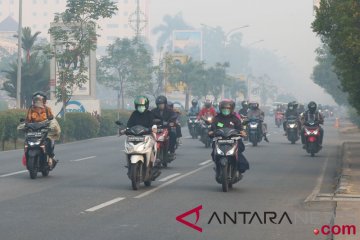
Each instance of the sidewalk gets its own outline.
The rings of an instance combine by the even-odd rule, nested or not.
[[[355,128],[348,127],[348,128],[339,129],[339,134],[344,140],[342,148],[342,165],[341,174],[335,194],[338,199],[336,208],[336,212],[334,222],[334,226],[337,225],[341,227],[348,225],[356,225],[356,235],[340,234],[336,236],[334,234],[334,240],[360,240],[360,131]]]

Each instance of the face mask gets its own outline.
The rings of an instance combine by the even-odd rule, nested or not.
[[[221,113],[226,116],[230,115],[231,112],[230,109],[223,109],[222,108]]]
[[[165,108],[165,104],[159,104],[158,107],[160,110],[164,110]]]
[[[145,112],[146,108],[145,106],[140,106],[137,108],[138,112],[142,113]]]

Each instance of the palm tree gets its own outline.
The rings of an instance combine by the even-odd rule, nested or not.
[[[165,15],[163,19],[163,24],[160,25],[156,27],[152,30],[152,33],[156,35],[160,33],[160,35],[157,42],[157,49],[160,50],[166,43],[171,37],[174,30],[188,30],[193,28],[187,24],[184,20],[182,16],[182,13],[177,13],[175,16]]]
[[[30,54],[35,42],[36,42],[38,35],[42,32],[37,32],[33,35],[32,35],[30,27],[24,27],[22,31],[22,47],[26,52],[26,58],[28,63],[30,60]]]

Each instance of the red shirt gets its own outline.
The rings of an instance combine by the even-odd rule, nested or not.
[[[216,111],[214,107],[210,107],[212,108],[202,108],[200,112],[199,113],[197,118],[199,119],[204,116],[213,116],[213,117],[217,115]]]

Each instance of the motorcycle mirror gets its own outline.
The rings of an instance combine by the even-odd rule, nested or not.
[[[124,124],[120,121],[118,120],[114,122],[116,123],[114,124],[116,124],[120,126]]]

